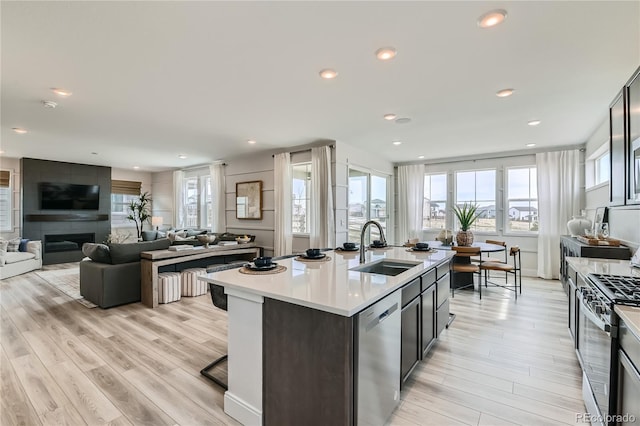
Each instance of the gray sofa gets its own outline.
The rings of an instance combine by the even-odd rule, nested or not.
[[[126,244],[117,244],[113,243],[108,245],[87,243],[83,247],[83,252],[87,257],[80,264],[80,292],[83,297],[102,308],[106,308],[141,301],[141,276],[140,253],[144,251],[149,251],[167,249],[170,245],[170,241],[165,238],[159,240]]]

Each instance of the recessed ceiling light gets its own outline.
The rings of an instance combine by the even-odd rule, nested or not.
[[[137,170],[141,168],[138,166],[133,166],[133,169]]]
[[[319,74],[323,79],[332,79],[336,78],[338,74],[335,70],[331,69],[324,69],[320,71]]]
[[[177,158],[182,159],[186,159],[187,157],[187,155],[181,154],[177,156],[179,157]]]
[[[252,144],[256,144],[256,140],[250,139],[252,140],[248,140],[247,143]]]
[[[537,125],[541,124],[541,122],[540,120],[531,120],[526,123],[530,126],[539,126]]]
[[[0,150],[0,155],[5,153],[4,152],[3,150]]]
[[[396,124],[406,124],[410,122],[411,122],[411,118],[403,117],[399,118],[398,117],[395,121]]]
[[[506,88],[508,89],[503,89],[497,92],[496,91],[496,96],[503,98],[504,97],[508,97],[512,95],[514,91],[514,89],[510,88]]]
[[[49,108],[52,109],[56,108],[58,104],[55,102],[54,101],[42,100],[42,103],[45,108]]]
[[[501,23],[506,19],[507,13],[504,9],[497,9],[488,12],[482,15],[478,20],[478,26],[482,28],[489,28],[497,25]]]
[[[394,120],[397,116],[396,114],[391,113],[383,115],[384,119],[389,121]]]
[[[376,57],[380,60],[384,61],[392,59],[396,56],[397,52],[395,48],[391,47],[385,47],[378,49],[375,53]]]
[[[65,89],[59,88],[51,88],[51,91],[56,94],[63,97],[67,97],[72,95],[72,92]]]
[[[525,147],[530,147],[528,148],[533,147],[537,145],[534,143],[529,143],[525,145],[527,146]]]
[[[92,155],[98,155],[98,153],[96,152],[91,152]]]
[[[403,143],[400,141],[393,141],[392,144],[398,146],[396,145],[400,145]]]
[[[423,159],[426,157],[424,155],[420,155],[419,157],[418,155],[418,159]]]
[[[17,128],[12,128],[13,131],[18,134],[26,134],[28,132],[27,130],[22,128],[19,128],[15,127]]]

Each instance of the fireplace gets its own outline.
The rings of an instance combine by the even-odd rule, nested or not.
[[[77,234],[61,234],[45,235],[44,240],[44,253],[68,252],[73,251],[80,251],[84,243],[91,243],[95,242],[95,233],[81,233]]]

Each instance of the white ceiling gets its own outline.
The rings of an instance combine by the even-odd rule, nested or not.
[[[253,152],[306,144],[321,139],[333,139],[374,152],[393,162],[415,161],[420,154],[429,159],[523,150],[527,143],[537,143],[537,148],[582,144],[607,117],[609,103],[640,62],[640,1],[435,2],[178,2],[1,2],[2,43],[1,146],[5,156],[51,159],[154,171],[205,163]],[[476,23],[478,16],[494,8],[505,8],[509,14],[502,26],[481,30]],[[379,47],[391,45],[398,50],[397,58],[388,62],[378,61],[373,54]],[[390,111],[413,120],[403,125],[386,121],[381,117]],[[340,72],[336,80],[322,80],[317,73],[327,66]],[[63,100],[49,91],[53,87],[69,88],[74,95]],[[494,92],[511,86],[517,90],[512,97],[499,99]],[[41,100],[58,101],[57,109],[43,109]],[[13,126],[30,130],[25,136],[13,133]],[[526,125],[532,119],[543,120],[537,128]]]

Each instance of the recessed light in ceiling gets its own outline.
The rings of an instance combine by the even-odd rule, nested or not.
[[[536,146],[536,144],[534,143],[529,143],[525,145],[525,146],[530,148]]]
[[[488,12],[479,17],[477,22],[479,27],[484,28],[489,28],[497,25],[501,23],[506,19],[507,13],[504,9],[497,9]]]
[[[42,100],[42,103],[45,108],[49,108],[52,109],[56,108],[58,104],[56,102],[52,101]]]
[[[496,96],[501,98],[508,97],[512,95],[514,91],[514,89],[510,88],[506,88],[508,89],[503,89],[497,92],[496,91]]]
[[[530,126],[539,126],[537,125],[541,124],[541,120],[531,120],[526,123]]]
[[[377,50],[376,50],[375,54],[378,59],[384,61],[392,59],[396,56],[397,52],[395,48],[391,47],[384,47]]]
[[[395,121],[396,124],[406,124],[410,122],[411,122],[411,118],[403,117],[399,118],[398,117]]]
[[[248,140],[247,143],[250,144],[256,144],[256,140],[250,139],[252,140]]]
[[[6,151],[0,150],[0,155],[4,154],[5,152]]]
[[[397,116],[396,114],[391,113],[383,115],[384,119],[389,121],[394,120]]]
[[[17,128],[12,128],[13,131],[18,134],[26,134],[28,131],[26,129],[22,128],[19,128],[15,127]]]
[[[140,169],[140,167],[138,166],[133,166],[133,169],[136,170]]]
[[[182,159],[186,159],[187,157],[187,155],[181,154],[177,156],[179,157],[177,158]]]
[[[418,159],[423,159],[426,157],[424,155],[420,155],[419,157],[418,155]]]
[[[393,141],[392,143],[397,146],[402,144],[402,142],[400,141]]]
[[[332,79],[336,78],[338,74],[335,70],[331,69],[324,69],[320,71],[319,74],[323,79]]]
[[[98,153],[96,152],[91,152],[92,155],[98,155]]]
[[[67,97],[72,95],[72,92],[65,89],[59,88],[51,88],[51,91],[56,94],[63,97]]]

